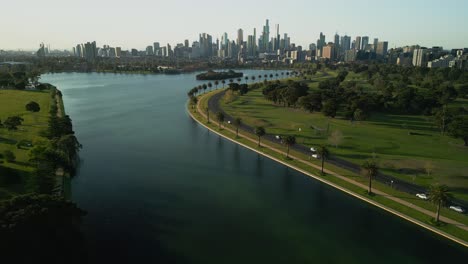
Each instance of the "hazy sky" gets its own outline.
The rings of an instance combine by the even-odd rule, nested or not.
[[[340,35],[347,34],[354,39],[356,35],[369,35],[372,41],[374,37],[389,41],[389,47],[416,44],[427,46],[442,46],[446,48],[468,47],[468,0],[395,0],[391,1],[371,0],[335,0],[331,1],[299,0],[284,1],[270,0],[232,0],[228,1],[200,0],[189,1],[185,0],[135,0],[130,1],[106,0],[1,0],[0,49],[36,49],[41,42],[50,44],[51,48],[69,49],[79,43],[96,40],[98,45],[120,46],[126,49],[132,48],[143,49],[154,42],[175,44],[189,38],[190,42],[197,39],[199,33],[206,32],[214,36],[214,40],[226,31],[231,39],[235,39],[238,27],[244,29],[244,39],[256,29],[259,36],[266,19],[270,19],[271,33],[275,24],[280,23],[280,34],[287,32],[291,37],[291,41],[304,46],[316,41],[320,32],[324,32],[327,41],[333,41],[333,36],[337,31]]]

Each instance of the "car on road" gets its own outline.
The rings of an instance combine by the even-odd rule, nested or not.
[[[312,147],[309,149],[313,152],[314,152],[318,151],[313,147]]]
[[[422,193],[418,193],[417,195],[416,193],[416,197],[417,197],[424,200],[428,200],[428,196],[426,194]]]
[[[449,207],[450,209],[460,213],[464,213],[465,211],[462,207],[453,205]]]
[[[320,159],[321,158],[320,155],[316,154],[312,154],[312,157],[316,159]]]
[[[281,136],[280,135],[276,135],[275,137],[277,140],[281,140]]]

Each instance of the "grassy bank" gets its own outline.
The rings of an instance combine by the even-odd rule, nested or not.
[[[237,97],[233,100],[222,100],[221,106],[229,115],[242,118],[243,122],[251,126],[264,126],[269,134],[294,135],[298,143],[310,146],[317,146],[323,144],[331,144],[330,135],[338,130],[341,137],[338,144],[330,149],[334,155],[359,165],[365,160],[371,158],[377,159],[382,172],[396,177],[402,180],[427,187],[435,183],[445,184],[449,186],[457,198],[468,200],[468,148],[463,146],[462,140],[443,135],[437,130],[432,119],[426,116],[418,115],[397,115],[381,113],[372,114],[368,120],[351,122],[347,119],[326,117],[321,113],[310,113],[299,108],[287,108],[273,103],[265,99],[261,88],[249,91],[246,95]],[[318,89],[319,82],[327,78],[334,76],[333,71],[306,77],[305,81],[311,90]],[[344,82],[355,81],[370,89],[370,85],[358,74],[350,73]],[[453,104],[468,106],[468,102],[459,100]]]
[[[48,125],[49,113],[50,107],[53,101],[49,91],[30,91],[8,90],[0,90],[0,120],[4,121],[8,116],[19,116],[24,119],[23,124],[15,131],[9,131],[5,128],[0,128],[0,154],[7,150],[11,151],[16,157],[15,162],[7,162],[3,156],[0,160],[0,199],[7,198],[13,195],[19,194],[27,192],[32,188],[31,177],[31,173],[34,169],[33,165],[29,162],[29,151],[36,142],[48,140],[43,135]],[[33,100],[39,104],[41,109],[37,113],[26,111],[25,105]],[[20,141],[24,143],[19,146]]]
[[[253,135],[243,134],[239,138],[232,132],[227,129],[218,130],[218,125],[213,122],[208,124],[205,119],[200,113],[190,110],[194,118],[206,126],[232,140],[252,149],[304,172],[309,173],[319,179],[338,188],[346,189],[348,193],[352,194],[353,196],[371,203],[376,203],[381,206],[390,211],[396,211],[393,213],[401,213],[404,218],[432,230],[438,230],[467,242],[468,240],[468,232],[454,225],[448,224],[444,224],[440,226],[434,226],[431,222],[432,215],[428,215],[405,205],[394,201],[389,196],[396,197],[432,211],[435,208],[429,203],[415,199],[407,194],[399,192],[388,186],[374,182],[374,187],[384,192],[388,195],[380,195],[368,196],[363,188],[351,182],[329,175],[322,176],[317,169],[306,164],[300,160],[309,160],[302,154],[292,151],[291,155],[297,159],[286,159],[284,155],[273,150],[269,147],[284,150],[284,146],[276,144],[264,142],[263,144],[267,143],[268,147],[264,145],[258,148],[257,144],[247,139],[248,137],[255,138]],[[358,183],[365,183],[366,181],[363,177],[327,164],[327,168]],[[462,223],[468,226],[468,220],[466,216],[443,209],[442,214],[447,217]],[[200,97],[199,103],[201,109],[206,109],[208,98],[219,91],[215,91],[205,96]],[[214,112],[209,115],[214,118]],[[318,161],[311,161],[317,165]],[[466,242],[460,242],[466,246]]]

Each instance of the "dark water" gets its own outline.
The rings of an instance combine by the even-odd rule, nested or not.
[[[96,263],[457,263],[466,261],[468,254],[467,249],[453,243],[307,177],[220,138],[193,122],[185,111],[186,92],[198,83],[193,74],[173,76],[161,76],[94,74],[54,74],[43,76],[42,80],[57,85],[63,93],[67,113],[72,117],[77,135],[84,147],[81,153],[83,162],[78,175],[72,182],[73,200],[89,212],[84,227],[89,241],[90,259]]]

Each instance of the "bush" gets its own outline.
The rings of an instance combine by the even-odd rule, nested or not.
[[[40,111],[40,107],[38,103],[33,101],[32,101],[27,104],[26,105],[26,110],[32,112],[38,112]]]

